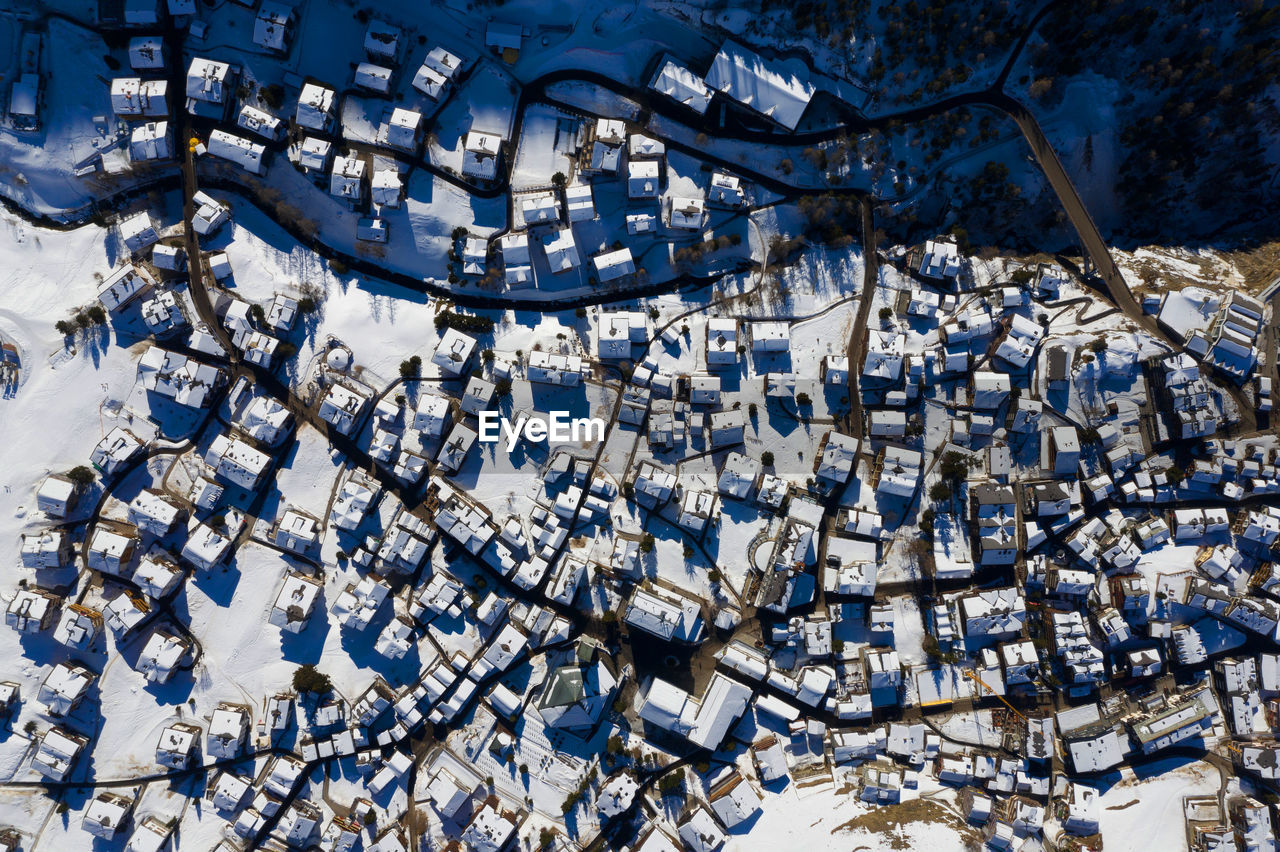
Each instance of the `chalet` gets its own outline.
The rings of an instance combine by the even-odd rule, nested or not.
[[[230,551],[233,541],[206,524],[194,523],[189,532],[188,538],[181,551],[181,558],[199,570],[209,571],[221,563]]]
[[[172,131],[167,121],[150,121],[133,126],[130,134],[129,151],[130,162],[147,162],[170,159],[174,155]]]
[[[184,578],[183,569],[162,551],[155,549],[143,557],[133,575],[133,580],[138,586],[140,591],[152,600],[161,600],[176,590]]]
[[[559,200],[554,192],[545,192],[524,197],[520,201],[520,209],[525,227],[531,227],[539,225],[558,225],[562,219]]]
[[[516,832],[516,825],[511,819],[486,802],[473,816],[463,831],[462,838],[468,848],[477,852],[501,852],[506,849]]]
[[[996,349],[996,356],[1017,369],[1025,368],[1029,364],[1044,333],[1044,328],[1023,316],[1014,314],[1010,320],[1008,331]]]
[[[983,565],[1012,565],[1020,551],[1017,545],[1017,511],[1016,500],[1012,487],[984,483],[973,490],[977,517],[977,539],[979,547],[979,562]]]
[[[633,200],[655,200],[659,198],[661,190],[660,185],[660,163],[656,160],[633,160],[628,163],[628,197]]]
[[[378,207],[399,208],[403,191],[403,183],[399,172],[392,168],[377,168],[374,172],[371,180],[370,193],[371,202]]]
[[[1026,619],[1026,601],[1016,588],[998,588],[979,591],[963,596],[958,601],[963,618],[965,636],[972,638],[987,637],[991,638],[1010,637],[1020,632]]]
[[[331,608],[341,627],[360,631],[367,629],[391,591],[389,587],[374,576],[365,576],[357,583],[348,584],[345,590],[338,595]]]
[[[948,279],[956,280],[960,272],[960,262],[957,245],[953,240],[936,239],[926,241],[917,272],[924,277],[937,280]]]
[[[145,271],[131,264],[127,264],[114,270],[98,287],[98,299],[107,310],[114,312],[124,307],[140,296],[153,289],[154,281]],[[155,242],[151,237],[156,236],[153,228],[148,235],[140,235],[134,243],[134,251],[141,251],[145,246]],[[149,217],[144,216],[147,228],[151,228]],[[124,233],[124,223],[122,223],[122,236]]]
[[[91,463],[104,477],[108,477],[123,469],[134,457],[143,452],[144,446],[142,441],[125,427],[115,427],[96,445],[90,456]]]
[[[73,551],[70,538],[63,530],[51,530],[30,534],[21,534],[20,554],[23,567],[35,569],[56,569],[70,564],[73,558]]]
[[[594,130],[589,163],[584,169],[587,173],[616,174],[620,166],[623,147],[626,136],[625,126],[622,120],[602,118],[598,118]]]
[[[247,742],[250,723],[249,711],[242,705],[221,702],[217,707],[211,717],[207,734],[206,751],[212,757],[219,759],[228,759],[236,757]]]
[[[566,188],[564,192],[566,212],[570,223],[590,221],[597,217],[590,184],[576,184]]]
[[[668,227],[679,230],[700,230],[704,227],[706,219],[706,201],[701,198],[677,197],[673,196],[670,200],[668,206]]]
[[[759,795],[748,781],[737,770],[727,770],[722,773],[717,781],[708,788],[708,803],[722,824],[731,831],[740,824],[754,816],[761,809],[761,800]]]
[[[221,386],[226,375],[218,368],[156,346],[150,346],[139,360],[138,371],[139,381],[146,390],[169,399],[181,406],[199,409],[209,404],[211,395]]]
[[[972,376],[971,385],[972,404],[975,409],[991,409],[998,408],[1008,396],[1011,386],[1008,374],[985,371],[978,371]]]
[[[207,144],[207,150],[210,155],[227,161],[252,174],[261,175],[264,165],[263,159],[267,150],[263,144],[218,129],[211,132]]]
[[[881,451],[877,466],[880,472],[875,485],[876,493],[903,498],[913,497],[923,470],[923,456],[920,452],[896,445],[887,445]]]
[[[583,367],[581,359],[577,356],[543,351],[536,351],[529,354],[527,363],[526,378],[531,382],[570,387],[580,385]]]
[[[737,445],[743,443],[747,418],[745,411],[729,409],[729,410],[711,412],[707,419],[708,440],[712,448],[720,448]]]
[[[274,446],[288,433],[292,422],[292,414],[276,400],[268,396],[261,396],[255,398],[242,412],[234,423],[238,429],[253,440],[267,446]]]
[[[328,140],[312,136],[305,136],[299,144],[297,150],[297,163],[306,172],[321,175],[329,171],[329,164],[332,156],[333,144]]]
[[[501,237],[499,241],[500,252],[503,260],[505,280],[509,287],[521,286],[528,283],[532,280],[532,270],[528,244],[528,235],[524,233],[511,233]]]
[[[648,336],[648,324],[646,314],[638,311],[609,311],[601,314],[598,329],[597,354],[599,358],[618,359],[627,359],[631,357],[632,344],[644,342]]]
[[[466,237],[462,242],[461,257],[463,265],[462,269],[464,275],[485,275],[487,260],[487,242],[479,237]]]
[[[498,161],[502,139],[496,135],[472,130],[466,135],[461,173],[484,180],[493,180],[497,178]]]
[[[736,366],[739,357],[738,348],[738,324],[736,320],[727,318],[712,318],[707,321],[706,362],[708,369],[712,369]],[[789,334],[785,339],[789,342]]]
[[[216,477],[249,491],[255,491],[270,463],[270,458],[243,441],[222,434],[215,437],[204,458],[205,464],[212,468]]]
[[[750,688],[717,672],[712,677],[701,700],[673,685],[655,677],[642,687],[638,713],[641,719],[658,728],[669,731],[688,740],[699,748],[717,748],[733,725],[746,709],[753,692]]]
[[[421,141],[422,127],[422,113],[396,106],[387,121],[381,125],[378,134],[378,143],[410,153],[416,152]]]
[[[166,53],[163,39],[158,36],[140,36],[129,39],[128,52],[130,66],[134,71],[164,69],[166,65]]]
[[[167,82],[163,80],[145,80],[135,77],[113,78],[110,89],[110,100],[113,112],[118,116],[126,118],[167,118],[169,114],[169,107],[167,99]]]
[[[294,19],[294,11],[292,7],[270,0],[264,0],[257,10],[254,25],[253,43],[271,52],[282,54],[288,53]]]
[[[102,614],[96,610],[77,604],[71,603],[64,609],[53,632],[54,641],[73,650],[88,652],[102,631],[103,623]]]
[[[185,769],[192,764],[198,753],[201,730],[198,726],[183,722],[176,722],[162,730],[156,749],[156,763],[161,766],[178,770]]]
[[[449,82],[459,73],[462,63],[459,58],[441,47],[438,46],[429,51],[413,80],[412,86],[423,94],[435,100],[439,100]]]
[[[335,159],[332,168],[329,195],[345,200],[354,207],[363,203],[366,195],[365,178],[366,162],[353,154]]]
[[[757,321],[751,323],[750,328],[752,351],[757,354],[790,351],[790,333],[789,324],[784,321]]]
[[[384,21],[375,19],[370,21],[365,33],[364,48],[367,55],[375,61],[395,61],[398,53],[401,36],[401,31],[396,27]]]
[[[273,528],[272,539],[276,546],[295,553],[304,554],[318,545],[321,533],[321,525],[318,519],[296,508],[288,508]]]
[[[565,227],[556,230],[544,237],[542,244],[549,268],[554,273],[561,273],[571,271],[580,267],[581,263],[580,255],[576,246],[571,228]]]
[[[869,330],[868,335],[862,375],[866,381],[896,383],[901,377],[904,358],[905,335],[874,330]]]
[[[697,535],[704,532],[708,523],[714,514],[716,505],[715,493],[689,488],[684,490],[680,502],[680,508],[676,521],[677,525]]]
[[[81,753],[89,743],[89,738],[55,725],[45,732],[31,761],[31,767],[44,777],[52,781],[60,781],[65,779],[77,761]]]
[[[734,208],[743,206],[746,201],[739,177],[718,171],[712,174],[711,183],[708,193],[708,202]]]
[[[63,662],[54,666],[40,686],[37,696],[37,701],[44,706],[47,713],[56,718],[68,715],[79,705],[97,678],[95,674],[83,666],[75,663]]]
[[[81,827],[86,831],[105,840],[111,840],[128,822],[134,806],[134,799],[111,791],[104,791],[93,798],[86,809],[81,822]]]
[[[706,112],[713,94],[704,81],[685,67],[679,64],[669,56],[664,56],[654,76],[650,82],[649,87],[685,106],[701,116]]]
[[[302,88],[295,112],[295,123],[300,127],[325,133],[329,132],[334,119],[334,103],[336,94],[334,90],[314,83],[306,83]]]
[[[642,234],[656,234],[658,223],[657,217],[649,213],[635,213],[626,215],[626,221],[628,234],[634,236]]]
[[[89,543],[86,553],[86,564],[89,569],[95,571],[116,576],[125,576],[138,541],[136,537],[120,534],[97,526]]]
[[[421,432],[429,439],[442,439],[452,425],[451,402],[449,398],[435,393],[423,393],[419,398],[418,404],[413,417],[412,428]]]
[[[60,474],[51,474],[42,481],[36,495],[37,509],[53,519],[62,519],[73,509],[79,497],[80,487],[68,477]]]
[[[480,412],[488,409],[492,403],[495,393],[496,385],[492,382],[473,375],[468,381],[459,405],[460,409],[465,413],[478,416]]]
[[[191,647],[186,640],[162,630],[157,630],[152,633],[135,662],[133,668],[145,677],[147,681],[154,683],[165,683],[171,678],[175,670],[188,655]]]
[[[191,62],[186,77],[186,93],[188,111],[201,116],[217,119],[224,117],[224,107],[233,101],[236,82],[239,75],[238,70],[226,63],[204,58],[196,57]]]
[[[591,259],[601,283],[605,283],[634,274],[636,270],[630,249],[625,247],[620,249],[606,252],[595,256]]]
[[[310,619],[323,588],[322,583],[318,580],[296,572],[287,575],[283,586],[268,617],[270,622],[285,631],[295,633],[301,632]]]
[[[860,443],[856,438],[831,430],[824,437],[815,468],[815,475],[819,486],[829,490],[839,488],[849,481],[859,454]]]
[[[286,128],[285,123],[279,118],[253,106],[245,105],[241,109],[237,116],[236,126],[260,138],[270,142],[279,141],[284,135]]]
[[[368,62],[361,62],[356,66],[353,82],[355,86],[375,94],[384,95],[389,93],[391,86],[392,69],[387,67]]]
[[[371,394],[363,392],[368,388],[362,385],[359,390],[344,384],[335,384],[331,385],[317,412],[320,418],[331,425],[340,433],[346,435],[352,434],[367,409]]]

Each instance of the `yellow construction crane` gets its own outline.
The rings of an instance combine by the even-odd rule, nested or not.
[[[982,680],[972,668],[963,670],[964,675],[992,694],[1002,703],[1019,719],[1026,724],[1027,718],[1010,704],[1004,697],[1000,695]]]

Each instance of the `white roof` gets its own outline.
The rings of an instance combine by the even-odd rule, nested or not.
[[[791,131],[795,129],[814,92],[814,88],[808,81],[797,76],[793,69],[796,63],[771,62],[730,40],[726,40],[714,60],[706,76],[706,84],[759,113],[769,117]]]
[[[651,88],[673,99],[700,114],[706,113],[712,94],[704,82],[690,71],[670,58],[666,56],[649,84]]]
[[[607,282],[635,272],[634,262],[629,248],[623,248],[595,256],[593,261],[601,282]]]
[[[262,160],[266,146],[221,130],[213,130],[210,135],[207,147],[209,154],[229,161],[254,174],[260,174],[262,169]]]

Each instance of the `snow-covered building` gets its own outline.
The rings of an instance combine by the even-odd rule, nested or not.
[[[152,683],[166,683],[190,651],[190,644],[184,639],[162,630],[157,630],[152,633],[132,667]]]
[[[593,256],[592,261],[600,282],[607,283],[626,276],[634,274],[636,270],[630,248],[624,247]]]
[[[246,490],[252,491],[256,489],[270,464],[270,458],[260,451],[236,438],[222,434],[215,437],[204,458],[205,463],[214,471],[214,475],[223,480]]]
[[[66,778],[70,771],[89,742],[89,738],[63,728],[56,726],[48,729],[42,737],[31,761],[31,767],[42,776],[52,781],[60,781]]]
[[[356,67],[353,80],[355,86],[376,94],[385,95],[389,93],[391,86],[392,69],[384,66],[368,62],[361,62]]]
[[[118,116],[129,118],[167,118],[169,114],[169,107],[167,99],[167,82],[163,80],[145,80],[135,77],[123,77],[113,79],[110,89],[110,100],[113,111]]]
[[[162,730],[156,749],[155,761],[158,765],[172,769],[186,769],[198,755],[201,730],[198,726],[183,722],[176,722]]]
[[[211,131],[207,144],[208,154],[233,163],[251,174],[260,175],[263,169],[266,150],[265,145],[250,140],[241,136],[235,135],[220,129]]]
[[[90,456],[91,464],[106,477],[112,476],[144,450],[144,443],[127,428],[117,426],[110,431],[95,447]]]
[[[921,276],[934,279],[955,279],[960,271],[960,261],[957,244],[952,240],[939,239],[927,241],[921,256],[918,272]]]
[[[295,122],[298,126],[324,133],[329,131],[334,120],[334,103],[336,94],[334,90],[314,83],[306,83],[302,88],[295,113]]]
[[[745,710],[752,694],[751,688],[720,673],[714,673],[701,700],[673,685],[656,677],[652,678],[642,689],[638,714],[645,722],[683,737],[699,748],[716,749]]]
[[[294,8],[272,0],[263,0],[256,13],[254,25],[253,43],[271,52],[283,54],[288,52],[294,20]]]
[[[464,144],[464,151],[462,169],[462,174],[486,180],[496,180],[502,139],[497,135],[473,130],[467,134]]]
[[[129,153],[131,162],[147,162],[170,159],[174,156],[173,141],[173,134],[167,121],[152,121],[138,124],[132,128],[130,136]]]
[[[665,55],[648,86],[654,90],[689,108],[700,115],[706,112],[713,94],[704,81],[688,69]]]
[[[53,667],[42,683],[37,694],[37,700],[49,715],[56,718],[68,715],[80,704],[97,678],[95,674],[85,667],[77,663],[61,662]]]
[[[692,643],[701,640],[703,625],[700,606],[696,601],[659,586],[647,590],[642,588],[635,591],[626,609],[623,620],[628,626],[644,631],[667,641]]]
[[[714,59],[705,77],[706,86],[725,95],[759,114],[771,119],[790,131],[795,130],[816,89],[808,81],[798,76],[793,68],[764,58],[731,40],[726,40]]]
[[[283,587],[279,593],[268,617],[269,622],[287,632],[298,633],[305,627],[313,613],[323,589],[322,582],[309,576],[294,572],[286,576]]]
[[[412,86],[423,94],[435,100],[439,100],[448,84],[461,69],[463,63],[458,57],[438,45],[429,51],[413,79]]]

